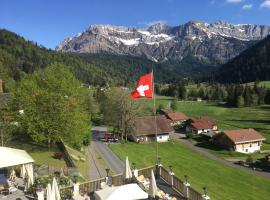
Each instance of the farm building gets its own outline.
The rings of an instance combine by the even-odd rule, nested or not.
[[[157,124],[155,122],[155,117],[153,116],[140,117],[136,119],[135,128],[135,129],[134,133],[129,135],[130,139],[136,142],[153,142],[151,141],[165,142],[169,140],[169,134],[174,132],[174,130],[170,125],[169,121],[168,120],[165,116],[161,115],[160,116],[156,116]],[[157,132],[157,138],[156,135],[156,130]]]
[[[169,119],[170,123],[171,126],[175,126],[183,124],[183,123],[189,119],[184,113],[180,112],[164,112],[165,116]]]
[[[203,116],[203,117],[196,118],[192,118],[189,122],[186,128],[186,131],[187,133],[202,134],[207,136],[212,137],[217,133],[218,129],[217,125],[216,124],[215,120],[207,116]]]
[[[238,130],[224,131],[216,138],[217,144],[218,144],[228,148],[228,149],[232,149],[237,152],[246,153],[251,153],[259,151],[262,144],[262,141],[266,139],[260,134],[260,133],[253,129],[242,129]]]

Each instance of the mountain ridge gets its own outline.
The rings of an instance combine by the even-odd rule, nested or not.
[[[143,28],[107,25],[92,25],[83,32],[78,34],[74,37],[67,38],[56,47],[57,51],[65,52],[88,53],[109,53],[119,55],[128,55],[144,57],[155,62],[164,62],[168,60],[180,61],[189,56],[194,56],[203,63],[216,63],[221,64],[233,58],[253,44],[270,34],[270,26],[246,24],[238,24],[234,25],[222,21],[218,21],[210,24],[200,21],[191,21],[182,25],[176,26],[169,26],[168,24],[160,23]]]

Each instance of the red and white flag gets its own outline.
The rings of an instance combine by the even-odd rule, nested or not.
[[[137,83],[135,87],[135,89],[131,94],[131,98],[153,98],[153,72],[146,74],[140,77],[138,82]]]

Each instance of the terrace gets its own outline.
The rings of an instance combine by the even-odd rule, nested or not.
[[[206,200],[210,199],[205,192],[203,195],[198,192],[191,187],[186,178],[185,182],[176,177],[172,171],[167,170],[160,164],[158,165],[149,167],[137,170],[133,168],[132,172],[133,175],[132,179],[127,182],[122,174],[115,175],[111,177],[111,183],[104,188],[112,187],[110,188],[121,186],[132,183],[136,183],[143,191],[149,194],[149,182],[151,182],[151,172],[153,169],[158,190],[158,192],[155,199],[178,200],[187,200],[185,199],[194,200]],[[83,194],[87,193],[90,197],[90,199],[98,199],[95,194],[96,191],[101,191],[104,187],[104,183],[107,183],[108,177],[103,178],[92,181],[81,183],[76,186],[72,187],[72,186],[60,189],[61,197],[63,199],[71,199],[76,192],[82,196]],[[154,199],[149,197],[146,199]],[[206,187],[204,191],[206,192]]]

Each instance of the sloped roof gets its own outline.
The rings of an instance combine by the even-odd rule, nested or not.
[[[173,113],[169,113],[168,112],[167,117],[173,121],[176,121],[187,120],[188,118],[184,113],[180,112],[171,112]]]
[[[207,116],[202,116],[204,117],[197,118],[193,118],[191,119],[192,121],[191,125],[195,128],[198,129],[212,129],[215,124],[216,124],[214,119],[211,118]]]
[[[153,116],[147,116],[145,117],[140,117],[136,119],[135,125],[136,129],[135,131],[135,135],[139,136],[144,135],[151,135],[155,134],[156,130],[155,121],[155,117]],[[169,120],[163,115],[159,115],[161,116],[156,116],[157,126],[157,134],[169,133],[174,131],[174,130],[170,125]]]
[[[11,148],[5,147],[0,147],[0,168],[8,167],[13,166],[25,164],[34,162],[34,161],[30,155],[25,151],[23,150]]]
[[[168,109],[161,109],[161,112],[166,115],[169,115],[167,114],[174,112],[172,110]]]
[[[260,133],[255,130],[250,128],[251,129],[244,129],[234,130],[228,131],[230,130],[224,131],[224,133],[231,141],[235,143],[239,143],[255,141],[261,141],[266,139],[260,134]]]

